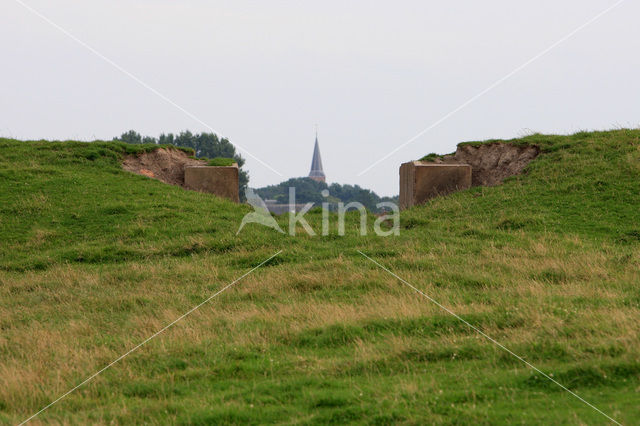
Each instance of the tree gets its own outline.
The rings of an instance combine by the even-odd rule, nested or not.
[[[120,141],[132,144],[138,144],[142,143],[142,139],[141,135],[133,130],[131,130],[127,132],[122,134],[119,138],[114,138],[114,140],[120,140]]]
[[[236,150],[235,146],[226,138],[219,138],[216,134],[203,132],[199,134],[194,134],[187,130],[175,135],[171,133],[165,134],[161,134],[158,139],[148,136],[142,137],[138,132],[131,130],[118,137],[112,139],[128,143],[135,144],[147,143],[156,144],[166,144],[183,147],[188,147],[194,149],[196,157],[212,159],[217,157],[234,159],[238,165],[239,169],[239,188],[241,200],[244,200],[245,193],[249,180],[249,176],[247,171],[242,169],[245,163],[244,159]]]

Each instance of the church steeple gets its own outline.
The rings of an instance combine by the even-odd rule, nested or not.
[[[320,153],[317,132],[316,128],[316,134],[315,143],[310,174],[309,175],[310,178],[316,181],[322,182],[326,182],[326,177],[324,172]]]

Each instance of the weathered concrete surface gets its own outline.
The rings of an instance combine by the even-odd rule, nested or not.
[[[428,162],[414,161],[400,165],[400,190],[399,201],[401,209],[406,209],[419,204],[423,203],[429,199],[438,196],[445,195],[458,190],[470,188],[472,180],[472,167],[466,164],[440,164]]]
[[[227,198],[239,204],[239,171],[236,163],[232,166],[225,167],[217,166],[199,166],[185,167],[184,179],[186,188],[197,191],[210,193],[222,197]]]

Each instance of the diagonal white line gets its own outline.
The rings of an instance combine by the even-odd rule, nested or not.
[[[357,250],[361,255],[406,285],[419,294],[423,296],[436,305],[490,341],[529,367],[566,391],[585,404],[598,412],[617,425],[622,425],[620,423],[563,385],[503,345],[485,333],[481,330],[464,319],[434,299],[411,284],[388,269],[361,251]]]
[[[225,291],[281,253],[284,250],[280,250],[244,274],[209,297],[155,333],[113,361],[80,383],[22,422],[18,425],[23,425],[31,420],[61,400],[96,377],[103,372],[162,333],[172,326],[186,317],[217,296]]]
[[[384,161],[397,152],[413,142],[463,109],[519,72],[548,53],[552,50],[572,37],[580,31],[596,21],[620,5],[627,0],[619,0],[611,6],[607,8],[573,30],[560,39],[543,50],[483,90],[443,116],[426,128],[366,168],[359,172],[357,176],[361,176],[380,163]]]
[[[20,0],[14,0],[19,4],[29,11],[43,20],[53,27],[61,32],[118,70],[138,83],[145,88],[185,114],[214,133],[221,134],[212,127],[195,115],[143,81],[139,78],[116,63],[83,41],[79,39],[62,27],[29,5]],[[232,143],[249,156],[279,176],[283,176],[282,174],[254,155],[245,148],[234,142]]]

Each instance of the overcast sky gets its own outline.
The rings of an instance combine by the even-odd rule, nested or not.
[[[276,174],[243,151],[254,188],[288,179],[309,174],[316,122],[328,182],[358,184],[384,195],[398,194],[398,165],[431,152],[448,153],[461,141],[517,137],[531,132],[570,133],[587,129],[638,127],[640,120],[640,1],[627,0],[366,173],[358,173],[613,4],[617,0],[453,1],[345,1],[77,0],[21,0],[176,104],[171,104],[37,16],[15,0],[1,0],[0,5],[0,135],[23,139],[109,139],[130,129],[155,137],[162,132],[209,131],[208,125],[282,174]]]

